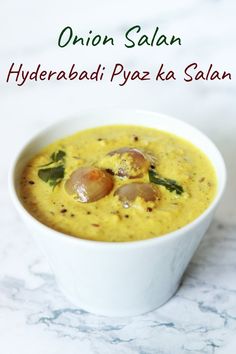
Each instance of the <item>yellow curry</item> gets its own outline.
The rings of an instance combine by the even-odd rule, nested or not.
[[[21,197],[26,208],[33,216],[46,225],[63,233],[91,240],[114,242],[140,240],[160,236],[180,228],[197,218],[209,205],[215,196],[217,185],[215,172],[210,162],[204,153],[187,141],[174,135],[151,128],[135,126],[105,126],[78,132],[72,136],[66,137],[47,146],[29,161],[21,176]]]

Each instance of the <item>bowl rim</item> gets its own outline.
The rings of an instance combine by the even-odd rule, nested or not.
[[[156,243],[171,242],[172,239],[180,237],[186,233],[190,232],[197,225],[203,221],[217,206],[224,192],[226,183],[227,176],[225,163],[221,153],[217,147],[210,138],[194,126],[178,118],[173,117],[173,116],[153,111],[136,109],[123,109],[111,108],[107,109],[101,108],[94,111],[98,113],[115,111],[122,113],[139,113],[153,115],[163,118],[176,121],[201,135],[213,148],[217,154],[221,164],[222,182],[220,188],[218,187],[215,197],[207,208],[199,216],[189,223],[178,229],[164,234],[163,235],[141,240],[125,241],[101,241],[85,239],[58,231],[44,224],[37,219],[24,207],[17,194],[15,186],[15,170],[18,162],[24,150],[36,140],[45,134],[51,129],[82,115],[91,113],[95,110],[83,110],[69,117],[60,119],[50,124],[36,133],[22,145],[14,157],[8,175],[8,185],[11,198],[19,214],[35,225],[35,227],[40,228],[44,231],[43,235],[39,235],[38,237],[43,237],[46,232],[48,237],[49,236],[62,239],[67,242],[74,242],[89,247],[99,247],[110,249],[123,249],[149,247]],[[181,137],[188,141],[189,140],[176,133],[176,137]],[[104,124],[99,124],[95,127],[104,126]],[[122,125],[136,125],[127,123]],[[112,123],[107,125],[118,125],[113,123]],[[160,129],[161,130],[168,132],[168,130]],[[207,157],[209,158],[208,154],[204,152]],[[216,176],[218,177],[216,169],[215,168]]]

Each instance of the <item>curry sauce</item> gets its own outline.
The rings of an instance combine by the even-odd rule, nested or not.
[[[216,193],[217,183],[215,172],[213,166],[203,152],[186,140],[166,132],[150,128],[135,126],[104,126],[77,132],[73,135],[57,141],[46,147],[30,160],[23,170],[20,183],[20,195],[26,209],[37,219],[44,224],[63,233],[90,240],[114,242],[140,240],[161,236],[178,229],[189,223],[199,216],[211,203]]]

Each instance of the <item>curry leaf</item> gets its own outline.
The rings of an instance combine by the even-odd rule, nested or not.
[[[66,154],[64,151],[60,150],[57,151],[52,153],[50,157],[51,161],[49,161],[49,163],[39,167],[43,167],[38,170],[38,177],[42,180],[50,185],[53,189],[61,182],[64,177],[65,171],[64,162],[64,158]],[[53,165],[53,167],[49,167],[45,168],[47,166]]]
[[[60,150],[56,151],[58,152],[53,152],[50,156],[51,161],[50,161],[46,164],[39,166],[41,167],[45,167],[58,162],[63,162],[64,160],[64,158],[66,154],[64,151]]]
[[[57,162],[63,160],[66,154],[64,151],[60,150],[58,151],[53,153],[50,157],[51,158],[53,162]]]
[[[177,183],[176,181],[171,179],[160,177],[155,171],[151,170],[149,170],[149,178],[150,182],[160,185],[164,186],[165,188],[171,192],[175,191],[177,193],[175,194],[181,195],[184,191],[182,186],[178,184]]]
[[[54,186],[56,182],[57,185],[64,177],[64,175],[65,169],[63,165],[59,165],[59,166],[48,168],[39,169],[38,172],[38,177],[45,182],[49,182],[49,185]]]

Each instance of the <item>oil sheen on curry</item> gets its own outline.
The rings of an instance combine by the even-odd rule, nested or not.
[[[23,172],[21,179],[21,197],[27,210],[42,223],[54,229],[67,234],[90,240],[114,242],[141,240],[161,236],[178,229],[189,223],[199,216],[209,205],[215,196],[217,185],[215,173],[213,167],[205,154],[189,142],[169,133],[150,128],[135,126],[105,126],[78,132],[73,135],[57,141],[46,147],[30,160]]]

